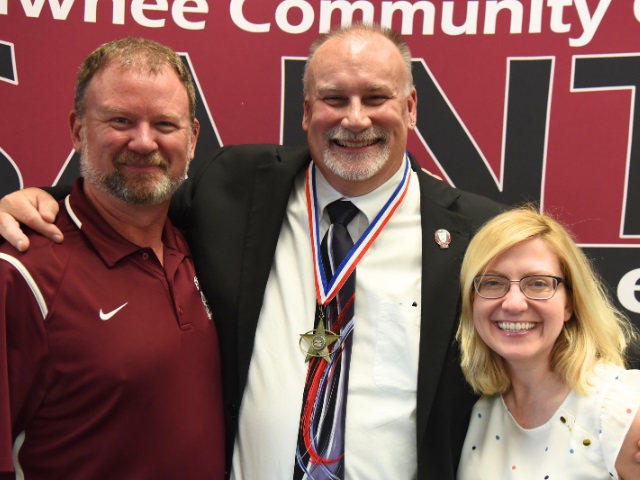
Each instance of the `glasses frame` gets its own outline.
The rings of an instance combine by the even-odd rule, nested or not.
[[[561,277],[550,275],[537,274],[533,275],[527,275],[518,280],[512,280],[500,274],[481,274],[474,277],[473,282],[474,290],[481,298],[488,299],[497,299],[504,298],[511,289],[507,288],[502,295],[495,297],[488,297],[481,294],[479,290],[479,286],[480,280],[486,277],[498,277],[506,280],[510,283],[519,283],[520,290],[525,297],[531,300],[549,300],[554,296],[560,284],[565,283],[564,279]],[[529,296],[524,290],[522,281],[533,277],[540,277],[549,278],[555,280],[553,291],[548,297],[536,298]]]

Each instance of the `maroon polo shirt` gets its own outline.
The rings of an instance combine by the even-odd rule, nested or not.
[[[86,199],[79,181],[63,204],[56,223],[65,235],[64,244],[55,244],[38,235],[30,235],[31,249],[21,255],[6,245],[0,246],[0,472],[23,470],[26,480],[172,479],[222,479],[224,475],[224,440],[219,349],[216,329],[205,308],[186,241],[167,219],[164,229],[164,269],[151,250],[131,244],[106,223]]]

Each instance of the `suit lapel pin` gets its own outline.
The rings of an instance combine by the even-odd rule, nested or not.
[[[439,229],[435,231],[434,236],[435,241],[441,249],[445,249],[449,248],[449,244],[451,243],[451,236],[449,232],[445,229]]]

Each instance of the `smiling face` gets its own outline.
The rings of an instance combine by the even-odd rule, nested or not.
[[[378,34],[330,39],[318,48],[309,64],[304,106],[303,127],[308,134],[308,143],[314,162],[331,185],[343,194],[349,196],[361,195],[377,188],[393,175],[401,165],[406,147],[408,130],[414,129],[416,114],[416,91],[410,85],[401,55],[391,41]]]
[[[526,364],[532,362],[540,362],[549,363],[551,351],[566,321],[570,319],[573,312],[571,300],[567,294],[564,284],[559,285],[554,296],[546,300],[531,300],[524,296],[518,283],[514,282],[505,296],[498,299],[484,299],[474,292],[473,309],[473,320],[476,331],[487,345],[510,364]],[[519,243],[503,253],[486,269],[486,273],[495,273],[513,280],[518,280],[525,276],[534,274],[563,276],[558,257],[545,241],[540,238],[533,238]]]
[[[167,202],[175,190],[184,181],[189,162],[193,157],[198,131],[197,120],[193,124],[190,120],[188,95],[184,86],[176,74],[170,67],[166,67],[157,74],[150,74],[135,68],[124,68],[112,65],[108,65],[94,75],[86,91],[84,116],[72,111],[70,121],[75,150],[81,154],[82,173],[86,180],[85,187],[89,194],[107,193],[128,203],[141,205]]]

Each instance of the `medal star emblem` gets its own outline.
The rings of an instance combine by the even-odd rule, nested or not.
[[[323,357],[329,364],[331,362],[329,346],[340,340],[340,336],[329,330],[325,329],[324,321],[320,320],[317,328],[306,333],[300,335],[300,341],[299,343],[301,351],[306,354],[305,363],[315,357]]]

